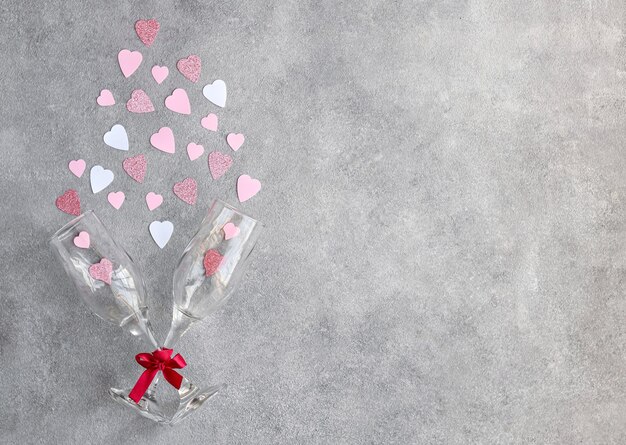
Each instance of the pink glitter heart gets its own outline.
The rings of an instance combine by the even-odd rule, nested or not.
[[[153,104],[147,94],[141,89],[137,89],[132,92],[131,97],[126,103],[126,107],[130,112],[137,113],[146,113],[155,111]]]
[[[147,20],[138,20],[135,24],[135,30],[139,38],[145,46],[150,47],[154,41],[156,37],[159,30],[160,26],[159,22],[155,19],[149,19]]]
[[[127,158],[123,162],[123,169],[131,178],[140,183],[143,183],[145,177],[147,166],[147,162],[145,156],[142,154],[136,156]]]
[[[78,216],[81,214],[81,208],[80,199],[78,194],[76,190],[70,189],[56,199],[55,204],[59,210],[66,213],[71,215]]]
[[[193,206],[196,202],[197,196],[197,185],[196,181],[192,178],[187,178],[181,182],[175,183],[173,190],[174,194],[183,201]]]
[[[210,171],[212,176],[214,180],[218,179],[226,173],[232,165],[233,161],[231,157],[218,151],[214,151],[209,154],[208,161]]]
[[[177,68],[181,74],[189,80],[195,83],[199,80],[201,69],[201,59],[196,55],[191,55],[186,58],[180,59],[177,63]]]
[[[109,285],[111,284],[111,280],[113,268],[112,262],[105,258],[102,258],[100,262],[92,265],[89,268],[89,273],[91,277],[97,280],[102,281]]]
[[[212,248],[205,253],[203,263],[205,270],[205,276],[211,276],[216,272],[220,265],[224,257],[217,251]]]

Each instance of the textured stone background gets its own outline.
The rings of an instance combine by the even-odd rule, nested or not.
[[[188,1],[112,2],[3,0],[0,4],[0,230],[0,440],[4,443],[321,443],[626,443],[626,303],[622,292],[626,276],[626,95],[625,2],[606,0],[425,1]],[[239,290],[224,310],[191,331],[180,344],[191,380],[208,383],[227,382],[229,387],[176,429],[156,426],[114,404],[105,393],[110,385],[131,386],[139,372],[132,355],[145,348],[136,340],[90,314],[48,249],[47,238],[70,218],[55,209],[54,198],[72,186],[111,229],[144,271],[149,287],[153,319],[162,338],[169,322],[172,269],[214,196],[236,203],[235,179],[244,172],[263,180],[263,191],[241,207],[268,225]],[[189,162],[183,149],[190,140],[228,152],[223,138],[229,131],[244,132],[247,139],[228,175],[214,183],[203,160]],[[66,170],[67,161],[80,157],[112,169],[118,176],[110,190],[125,190],[127,201],[119,212],[107,205],[105,192],[93,196],[86,176],[77,180]],[[125,154],[106,147],[100,138],[116,122],[128,128],[132,154],[145,153],[150,163],[146,183],[136,185],[120,168]],[[202,85],[219,77],[227,81],[230,95],[216,136],[199,127],[199,118],[216,109],[201,96]],[[162,125],[170,125],[178,137],[178,152],[171,157],[149,147],[148,136]],[[130,115],[122,106],[134,88],[144,88],[158,107],[152,115]],[[134,36],[133,21],[156,16],[163,26],[155,44],[148,50]],[[177,230],[163,252],[149,239],[147,226],[153,218],[173,220]],[[189,207],[171,195],[171,185],[189,175],[199,180],[199,205]],[[194,52],[204,60],[201,82],[192,85],[175,71],[175,61]],[[192,101],[193,116],[173,115],[162,103],[174,87],[186,87]],[[140,49],[145,61],[129,80],[120,74],[115,55],[121,48]],[[142,199],[151,190],[165,194],[165,204],[151,215]],[[151,79],[148,68],[157,63],[169,66],[171,75],[160,87]],[[101,88],[111,88],[119,104],[100,109],[94,101]]]

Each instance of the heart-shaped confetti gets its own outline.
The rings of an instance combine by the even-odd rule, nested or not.
[[[118,150],[127,151],[129,150],[129,145],[127,133],[124,127],[119,124],[114,124],[110,131],[106,132],[103,138],[106,145],[107,145]]]
[[[205,129],[216,132],[218,128],[218,116],[212,113],[201,119],[201,124]]]
[[[89,233],[85,231],[81,231],[73,240],[73,242],[76,247],[86,249],[90,247],[90,238]]]
[[[166,246],[170,239],[173,233],[174,228],[173,224],[169,221],[153,221],[149,226],[149,230],[152,237],[156,244],[162,249]]]
[[[155,19],[149,19],[145,20],[143,19],[135,22],[135,30],[137,35],[141,41],[146,47],[150,47],[154,41],[156,37],[159,30],[160,26],[159,22]]]
[[[235,151],[237,151],[243,144],[245,140],[244,135],[240,134],[231,133],[227,135],[227,142],[230,147]]]
[[[126,158],[123,162],[123,169],[131,178],[140,183],[143,183],[145,176],[147,168],[147,162],[145,157],[142,153],[138,155],[133,157]]]
[[[113,182],[114,176],[113,171],[105,169],[99,165],[93,166],[90,171],[90,182],[93,193],[95,194],[103,190],[107,187]]]
[[[210,276],[214,274],[218,269],[224,257],[217,251],[212,248],[205,253],[203,263],[205,270],[205,276]]]
[[[138,51],[131,51],[127,49],[122,49],[118,54],[118,60],[121,70],[123,74],[126,78],[130,77],[137,69],[141,63],[143,58],[141,53]]]
[[[81,178],[86,168],[86,163],[83,159],[79,159],[77,160],[73,160],[69,162],[69,169],[76,177]]]
[[[163,196],[159,194],[157,194],[153,192],[149,192],[146,196],[146,198],[145,198],[147,206],[150,211],[152,211],[159,207],[163,202]]]
[[[159,84],[160,84],[168,77],[169,73],[169,69],[165,66],[160,66],[156,65],[151,69],[151,73],[155,81]]]
[[[197,195],[197,185],[196,181],[192,178],[187,178],[180,182],[174,184],[173,191],[176,196],[188,204],[193,205],[196,203]]]
[[[172,154],[175,153],[175,141],[174,136],[172,130],[168,127],[161,127],[158,132],[153,134],[150,139],[150,142],[152,146],[161,151]]]
[[[231,222],[229,222],[223,226],[224,236],[225,240],[228,240],[235,237],[236,236],[240,233],[240,229]]]
[[[251,178],[249,175],[242,175],[238,178],[237,185],[237,190],[239,201],[242,202],[246,201],[254,196],[259,192],[261,188],[261,184],[259,180]]]
[[[78,216],[81,214],[81,208],[80,199],[77,191],[73,189],[70,189],[66,191],[65,190],[64,194],[58,197],[55,202],[56,207],[63,212],[71,215]]]
[[[188,144],[187,149],[187,153],[189,157],[189,159],[193,161],[194,160],[200,157],[204,152],[204,147],[201,145],[192,142]]]
[[[101,90],[100,94],[97,98],[97,104],[103,107],[107,106],[111,106],[115,104],[115,101],[113,96],[110,90],[106,89],[102,89],[104,90]]]
[[[228,155],[217,151],[214,151],[209,154],[208,161],[210,171],[212,176],[214,180],[217,180],[227,172],[231,166],[233,162],[232,158]]]
[[[186,58],[180,59],[177,63],[177,68],[181,74],[189,80],[195,83],[199,80],[201,69],[201,59],[196,55],[191,55]]]
[[[140,89],[132,91],[131,98],[127,101],[126,106],[127,110],[134,113],[147,113],[152,112],[155,110],[152,102],[146,93]]]
[[[191,114],[191,108],[188,96],[185,90],[181,88],[176,88],[172,93],[172,95],[168,96],[165,100],[165,106],[170,110],[178,113],[187,115]]]
[[[112,276],[113,268],[111,261],[106,258],[102,258],[100,262],[95,264],[91,265],[88,270],[90,275],[93,279],[105,282],[106,284],[111,285],[111,280]]]
[[[222,80],[218,79],[211,84],[207,84],[203,89],[203,94],[209,101],[218,106],[223,108],[225,106],[227,95],[226,83]]]
[[[114,208],[119,210],[123,203],[125,199],[125,195],[123,192],[119,191],[117,192],[110,192],[107,197],[108,202],[114,207]]]

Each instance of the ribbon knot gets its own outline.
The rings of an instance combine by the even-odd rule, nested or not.
[[[139,378],[129,394],[129,398],[136,403],[140,401],[159,371],[163,373],[165,380],[178,390],[181,386],[183,377],[173,369],[181,369],[185,367],[186,363],[183,357],[179,353],[172,357],[173,349],[164,348],[155,350],[151,353],[143,353],[137,354],[135,358],[138,364],[146,369]]]

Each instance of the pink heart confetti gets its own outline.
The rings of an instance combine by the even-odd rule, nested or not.
[[[147,94],[141,89],[137,89],[132,92],[131,97],[127,102],[126,105],[127,110],[134,113],[146,113],[155,111],[153,104]]]
[[[201,124],[205,129],[216,132],[218,128],[218,118],[216,114],[210,113],[205,117],[201,119]]]
[[[199,56],[195,55],[191,55],[186,58],[180,59],[177,63],[177,68],[181,74],[189,80],[195,83],[199,80],[201,69],[201,60]]]
[[[146,198],[145,198],[147,206],[150,211],[152,211],[159,207],[163,202],[163,196],[159,194],[157,194],[153,192],[149,192],[146,196]]]
[[[203,263],[205,270],[205,275],[210,276],[214,274],[218,269],[224,257],[217,251],[212,248],[205,253]]]
[[[89,268],[89,273],[92,278],[96,280],[102,281],[111,286],[111,280],[112,276],[113,268],[111,261],[106,258],[102,258],[100,262],[92,265]]]
[[[156,148],[161,151],[172,154],[175,153],[175,141],[174,136],[172,130],[168,127],[161,127],[158,132],[152,135],[150,139],[150,143]]]
[[[79,159],[77,160],[73,160],[69,162],[69,169],[76,177],[80,178],[83,174],[86,168],[86,163],[83,159]]]
[[[224,236],[225,236],[225,240],[228,240],[238,235],[240,231],[240,229],[231,222],[229,222],[223,226]]]
[[[81,214],[81,208],[80,199],[77,191],[73,189],[69,189],[62,195],[57,198],[55,202],[56,207],[63,212],[71,215],[78,216]]]
[[[261,184],[259,180],[251,178],[249,175],[242,175],[238,178],[237,185],[237,190],[239,201],[242,202],[246,201],[254,196],[259,192],[261,188]]]
[[[123,74],[126,78],[130,77],[137,69],[141,63],[143,58],[141,53],[138,51],[131,51],[127,49],[122,49],[118,54],[118,60],[121,70]]]
[[[183,201],[193,206],[196,202],[197,196],[197,185],[196,181],[192,178],[187,178],[181,182],[175,183],[173,190],[174,194]]]
[[[185,90],[181,88],[176,88],[172,93],[172,95],[168,96],[165,100],[165,106],[170,110],[178,113],[187,115],[191,114],[191,108],[188,96]]]
[[[73,240],[73,242],[76,247],[86,249],[90,247],[90,238],[89,233],[85,231],[81,231]]]
[[[165,66],[160,66],[156,65],[151,69],[151,73],[155,81],[159,84],[160,84],[168,77],[169,73],[169,69]]]
[[[117,192],[110,192],[107,197],[108,202],[116,209],[119,210],[123,203],[125,199],[125,195],[123,192],[119,191]]]
[[[235,151],[237,151],[243,144],[245,139],[243,134],[239,134],[231,133],[227,135],[227,142],[230,147]]]
[[[126,158],[123,162],[123,168],[126,173],[134,180],[140,183],[143,183],[145,176],[147,168],[147,162],[145,157],[142,153],[138,155],[133,157]]]
[[[190,160],[195,160],[201,156],[204,152],[204,147],[201,145],[192,142],[187,145],[187,153],[189,157]]]
[[[142,19],[135,22],[135,30],[139,38],[146,47],[150,47],[154,41],[156,37],[159,30],[160,26],[159,22],[155,19]]]
[[[233,162],[232,158],[228,155],[217,151],[214,151],[209,154],[208,161],[210,171],[212,176],[214,180],[217,180],[227,172],[231,166]]]
[[[98,106],[99,105],[103,107],[107,106],[111,106],[115,104],[115,101],[113,96],[110,90],[106,89],[102,89],[97,99]]]

